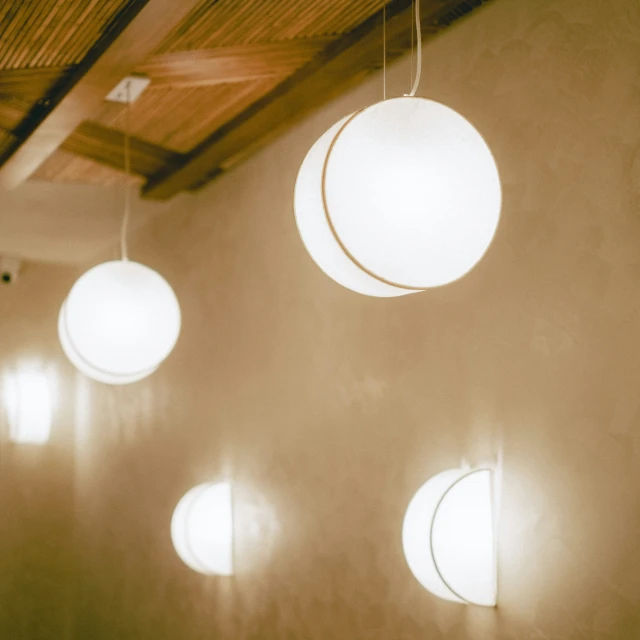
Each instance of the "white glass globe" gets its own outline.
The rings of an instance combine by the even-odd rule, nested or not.
[[[373,277],[364,271],[350,259],[339,244],[328,223],[322,199],[322,176],[324,164],[330,145],[340,129],[351,116],[347,116],[334,125],[318,139],[308,152],[300,168],[296,182],[294,194],[294,206],[296,221],[300,235],[308,252],[322,271],[335,281],[345,287],[361,294],[380,297],[389,297],[405,295],[414,291],[391,286]]]
[[[496,566],[492,472],[487,469],[474,470],[454,469],[440,473],[429,480],[416,492],[407,509],[403,525],[403,546],[408,565],[419,582],[432,593],[438,597],[456,602],[492,606],[496,605]]]
[[[307,249],[320,268],[338,283],[357,292],[374,296],[398,296],[451,282],[465,275],[482,257],[491,243],[498,224],[501,205],[501,189],[497,166],[488,147],[479,133],[464,117],[442,104],[422,98],[402,97],[383,101],[348,116],[329,129],[313,146],[302,163],[295,187],[295,213],[300,234]]]
[[[492,240],[498,224],[501,205],[501,190],[497,167],[490,150],[477,130],[462,115],[437,102],[417,97],[401,97],[377,103],[353,115],[336,134],[326,157],[323,179],[323,196],[326,214],[337,239],[354,262],[369,273],[390,284],[419,289],[447,284],[463,276],[481,259]]]
[[[59,320],[59,336],[64,351],[75,366],[94,379],[112,384],[124,384],[138,380],[152,373],[173,349],[179,334],[181,321],[179,304],[171,287],[158,273],[143,265],[129,261],[114,261],[101,264],[86,272],[73,286],[61,309]]]
[[[102,383],[114,385],[122,385],[136,382],[150,375],[155,371],[157,366],[141,373],[131,376],[123,376],[111,374],[98,370],[94,368],[82,359],[80,355],[75,352],[67,334],[64,318],[66,299],[60,310],[58,321],[58,330],[60,343],[65,354],[69,360],[78,371],[95,380]]]
[[[174,548],[181,559],[193,570],[208,575],[233,575],[233,518],[231,485],[225,481],[220,483],[207,483],[194,487],[180,500],[173,514],[171,525],[171,535]]]

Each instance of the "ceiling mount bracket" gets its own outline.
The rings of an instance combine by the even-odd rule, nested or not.
[[[147,76],[137,74],[127,76],[120,81],[105,98],[108,101],[127,104],[130,100],[131,103],[135,102],[150,83],[152,81]],[[129,92],[127,92],[127,84],[129,84]]]

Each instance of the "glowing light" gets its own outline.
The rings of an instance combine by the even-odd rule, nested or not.
[[[37,369],[24,368],[6,375],[4,387],[4,400],[10,427],[10,438],[13,442],[22,443],[43,444],[49,441],[53,415],[53,395],[50,377],[44,372]]]
[[[501,190],[497,167],[488,147],[479,133],[464,117],[442,104],[421,98],[403,97],[383,101],[353,114],[335,124],[313,146],[302,163],[295,188],[295,214],[300,234],[307,249],[320,268],[339,284],[363,294],[375,296],[398,296],[451,282],[465,275],[484,255],[496,232],[501,206]]]
[[[296,182],[294,196],[294,206],[297,226],[301,237],[308,252],[322,271],[339,284],[358,293],[380,297],[392,297],[409,294],[413,291],[391,286],[371,276],[356,265],[343,250],[332,231],[325,214],[321,188],[324,163],[331,143],[342,126],[351,117],[348,116],[337,123],[321,136],[309,151],[302,164]]]
[[[496,569],[492,472],[486,469],[472,471],[461,469],[444,471],[432,478],[418,490],[411,501],[405,516],[403,528],[403,547],[409,567],[420,583],[434,595],[451,601],[489,606],[496,606]]]
[[[75,284],[61,308],[58,324],[60,342],[67,357],[81,372],[96,380],[110,384],[125,384],[137,381],[151,374],[171,352],[178,338],[181,323],[179,303],[168,283],[156,272],[141,264],[126,260],[103,263],[86,272]]]
[[[179,502],[174,512],[171,525],[171,534],[174,547],[179,556],[189,567],[198,572],[209,575],[233,575],[233,517],[231,487],[228,482],[202,484],[190,490]]]
[[[64,319],[66,300],[62,306],[59,314],[58,323],[58,331],[60,343],[64,353],[77,370],[92,379],[106,384],[117,385],[122,385],[136,382],[150,375],[155,371],[157,367],[155,367],[137,374],[129,376],[121,376],[101,371],[93,367],[80,356],[74,349],[68,336]]]

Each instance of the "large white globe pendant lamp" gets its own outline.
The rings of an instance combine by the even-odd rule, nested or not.
[[[350,117],[346,117],[329,129],[312,147],[305,158],[298,173],[294,194],[294,207],[297,226],[305,247],[318,266],[332,279],[343,286],[361,294],[382,297],[390,297],[408,294],[412,291],[387,284],[369,274],[357,265],[344,250],[332,229],[327,218],[322,197],[322,183],[324,166],[329,149],[336,135]]]
[[[493,484],[493,472],[489,469],[451,469],[443,472],[431,478],[416,492],[407,509],[404,519],[402,537],[405,556],[412,573],[425,588],[438,597],[455,602],[488,606],[496,606],[497,572],[495,541],[495,492]]]
[[[207,575],[232,575],[234,571],[233,560],[233,510],[231,485],[227,482],[201,484],[191,489],[179,502],[173,514],[171,525],[171,537],[176,552],[186,565],[195,571]]]
[[[126,233],[130,207],[129,191],[127,187],[121,238],[122,259],[102,263],[89,270],[76,281],[61,307],[58,319],[59,339],[64,352],[72,364],[82,373],[99,382],[116,385],[133,383],[153,373],[174,348],[180,332],[181,318],[179,303],[173,290],[164,278],[151,268],[127,259]],[[129,161],[129,135],[125,132],[125,165],[128,173]]]
[[[497,166],[489,148],[478,131],[460,114],[438,102],[414,96],[419,79],[417,75],[411,95],[384,100],[348,116],[331,127],[313,146],[302,163],[296,183],[294,198],[296,222],[305,247],[321,269],[338,283],[357,292],[374,296],[398,296],[453,282],[468,273],[480,260],[492,241],[498,224],[501,205],[501,189]],[[415,3],[419,25],[419,2]]]

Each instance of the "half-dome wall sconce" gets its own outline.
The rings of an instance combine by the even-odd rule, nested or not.
[[[207,575],[218,575],[229,576],[234,574],[233,549],[233,540],[234,536],[232,491],[231,484],[227,482],[201,484],[190,490],[179,502],[173,514],[171,525],[171,536],[174,547],[178,555],[185,564],[195,571]]]
[[[495,500],[494,471],[485,468],[474,470],[460,468],[445,471],[431,478],[416,492],[406,511],[403,527],[403,548],[407,562],[416,579],[431,593],[441,598],[460,603],[492,607],[497,605],[497,577]]]

